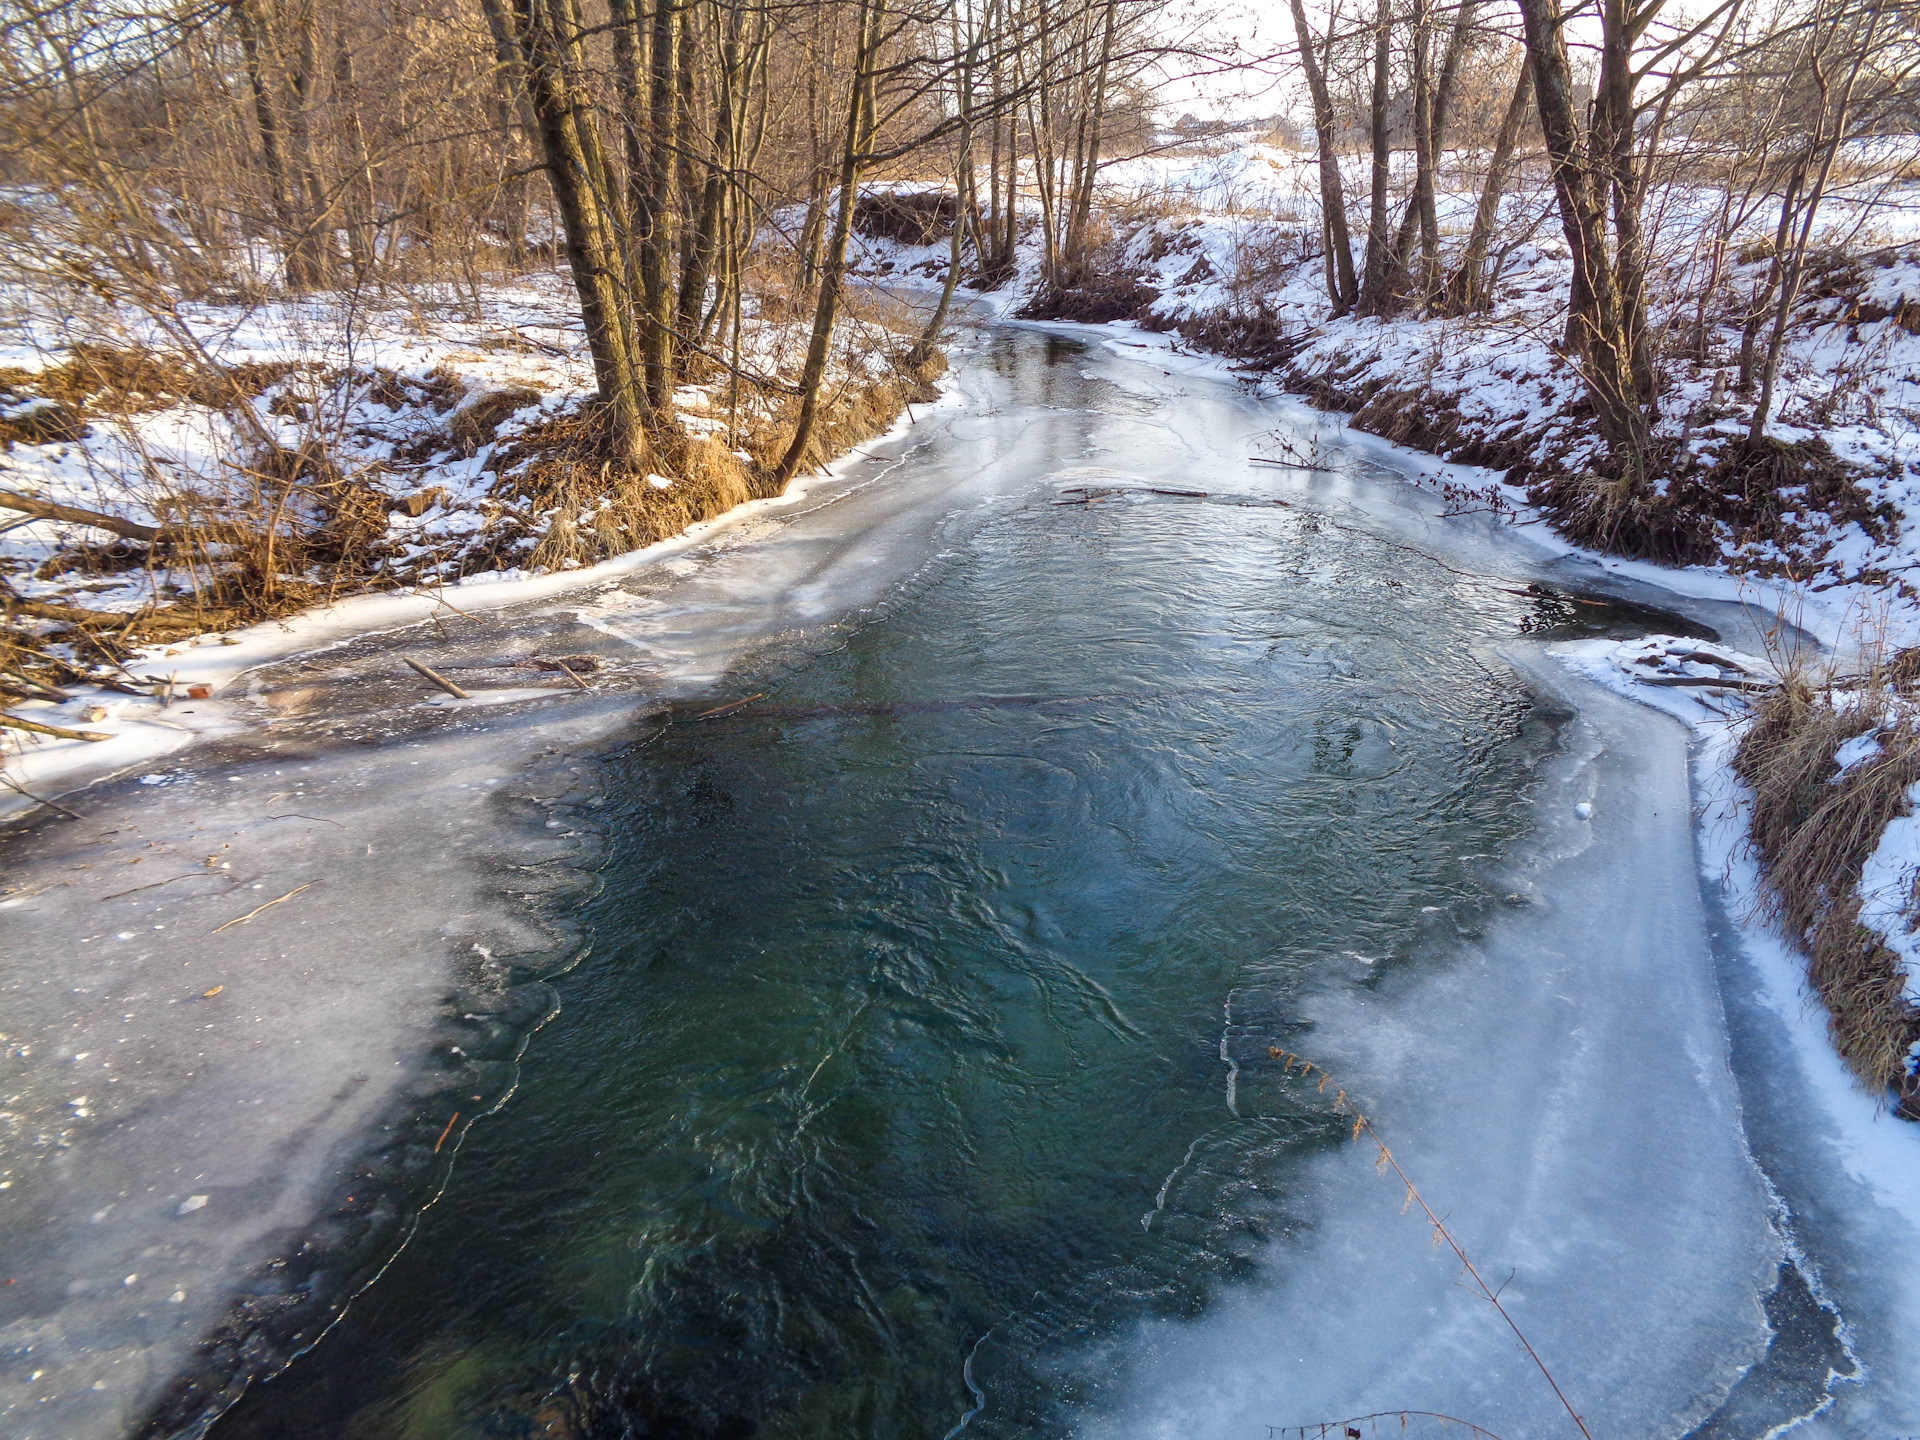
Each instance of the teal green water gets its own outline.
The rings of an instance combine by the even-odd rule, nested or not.
[[[1344,1131],[1317,1096],[1284,1082],[1269,1047],[1310,1045],[1302,1004],[1317,986],[1363,986],[1395,964],[1444,964],[1449,941],[1485,902],[1476,867],[1522,834],[1526,777],[1551,744],[1551,725],[1491,654],[1495,642],[1561,625],[1569,607],[1510,593],[1296,510],[1132,494],[1089,507],[1055,506],[1051,490],[977,528],[886,609],[847,626],[841,647],[733,676],[723,694],[766,697],[721,717],[676,722],[602,761],[610,855],[591,915],[595,954],[561,983],[562,1014],[534,1038],[517,1098],[469,1136],[449,1192],[387,1275],[316,1350],[227,1415],[216,1435],[425,1440],[498,1436],[903,1437],[1064,1435],[1083,1427],[1102,1401],[1093,1343],[1147,1314],[1188,1314],[1285,1259],[1297,1167]],[[1589,627],[1633,619],[1595,610]]]

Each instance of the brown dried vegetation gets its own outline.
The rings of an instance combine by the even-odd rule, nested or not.
[[[1589,472],[1547,475],[1534,485],[1532,497],[1568,537],[1599,550],[1670,564],[1727,563],[1738,570],[1805,579],[1824,567],[1834,544],[1830,530],[1808,526],[1809,516],[1822,514],[1835,526],[1856,525],[1879,544],[1890,543],[1902,518],[1889,502],[1875,499],[1862,484],[1859,472],[1841,461],[1821,438],[1791,443],[1769,437],[1733,442],[1712,462],[1676,465],[1677,447],[1666,446],[1668,478],[1660,487],[1639,486]],[[1889,577],[1868,573],[1848,578],[1885,583]],[[1763,548],[1782,558],[1758,558]]]
[[[1804,946],[1809,958],[1809,979],[1827,1008],[1833,1041],[1863,1084],[1894,1093],[1899,1114],[1920,1120],[1920,1082],[1908,1073],[1908,1050],[1920,1037],[1920,1010],[1905,998],[1900,961],[1877,933],[1859,923],[1861,874],[1890,820],[1909,812],[1908,791],[1920,778],[1920,720],[1914,710],[1919,672],[1914,652],[1905,652],[1861,677],[1848,677],[1848,691],[1814,686],[1797,674],[1761,701],[1735,755],[1735,768],[1753,790],[1752,839],[1762,862],[1775,919],[1783,932]],[[1875,734],[1882,753],[1842,771],[1835,754],[1847,740]]]

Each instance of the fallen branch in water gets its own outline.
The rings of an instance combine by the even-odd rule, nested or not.
[[[173,883],[180,880],[199,877],[206,872],[200,871],[194,871],[158,882],[154,882],[118,892],[101,897],[103,901],[117,898]]]
[[[1776,687],[1766,682],[1732,677],[1680,676],[1636,676],[1632,678],[1639,683],[1662,687],[1697,687],[1720,688],[1758,692],[1770,690]]]
[[[765,692],[761,692],[743,699],[725,704],[694,716],[695,720],[717,717],[740,708],[757,700],[765,698]]]
[[[84,731],[27,720],[8,713],[0,712],[0,727],[47,735],[58,738],[98,742],[113,739],[113,735],[104,732]]]
[[[454,697],[462,699],[471,699],[470,694],[450,680],[424,664],[410,657],[402,656],[405,663],[418,673]]]
[[[1274,466],[1280,468],[1291,468],[1326,473],[1333,473],[1332,467],[1300,461],[1284,460],[1275,460],[1257,456],[1247,456],[1249,462]]]
[[[1755,672],[1748,667],[1728,657],[1709,651],[1696,649],[1688,652],[1668,651],[1671,657],[1679,660],[1713,664],[1736,671],[1743,675],[1754,676]]]
[[[0,774],[0,781],[24,797],[77,821],[82,818],[79,814],[58,803],[38,796],[26,790],[10,777]]]
[[[1505,593],[1531,599],[1556,599],[1578,604],[1601,608],[1608,608],[1612,602],[1600,600],[1594,600],[1543,589],[1518,589],[1507,587],[1498,587]]]

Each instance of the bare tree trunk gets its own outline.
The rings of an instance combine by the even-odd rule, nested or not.
[[[288,93],[287,132],[293,181],[301,202],[297,246],[303,257],[302,270],[311,286],[329,283],[337,256],[333,241],[330,206],[319,177],[312,138],[316,61],[313,14],[304,2],[292,9],[295,49],[285,73]]]
[[[1002,117],[998,70],[996,66],[993,93],[993,115],[989,130],[988,168],[986,190],[986,213],[981,218],[982,252],[976,257],[982,282],[995,282],[1000,272],[999,233]]]
[[[1084,143],[1077,159],[1076,185],[1072,211],[1069,221],[1067,245],[1071,264],[1077,266],[1085,263],[1094,190],[1101,160],[1111,61],[1117,22],[1118,0],[1105,0],[1100,47],[1085,123]]]
[[[1429,0],[1416,0],[1414,23],[1414,95],[1413,118],[1415,156],[1415,183],[1409,202],[1409,218],[1417,220],[1422,243],[1422,267],[1418,288],[1423,295],[1429,289],[1437,259],[1437,221],[1435,217],[1435,155],[1434,104],[1431,65],[1431,8]]]
[[[608,170],[592,110],[580,100],[568,58],[578,27],[578,12],[570,0],[483,0],[515,47],[516,68],[525,83],[563,231],[566,250],[602,402],[609,414],[617,455],[632,469],[645,465],[648,410],[631,319],[631,297],[614,221],[608,210]]]
[[[267,51],[264,0],[237,0],[233,10],[239,30],[269,190],[268,197],[288,284],[303,289],[310,281],[304,273],[298,273],[302,262],[297,243],[279,121],[267,75]]]
[[[347,154],[351,169],[347,227],[349,257],[356,281],[363,282],[372,275],[375,257],[376,213],[373,175],[361,114],[361,99],[356,81],[353,56],[344,26],[336,24],[334,39],[335,47],[334,77],[335,103],[341,107]]]
[[[1431,10],[1421,2],[1415,21],[1423,23],[1416,43],[1414,120],[1416,149],[1416,179],[1396,235],[1392,261],[1396,285],[1410,272],[1413,241],[1416,231],[1421,239],[1422,269],[1415,292],[1430,300],[1439,284],[1436,180],[1448,112],[1470,40],[1476,0],[1463,0],[1456,13],[1438,81],[1431,81],[1430,48]]]
[[[1336,123],[1331,95],[1324,70],[1314,51],[1313,38],[1302,0],[1290,0],[1300,58],[1307,80],[1313,108],[1317,149],[1319,187],[1328,260],[1329,294],[1336,317],[1352,309],[1358,298],[1358,285],[1354,268],[1343,187],[1336,144]]]
[[[1772,311],[1773,299],[1781,284],[1801,187],[1805,184],[1815,148],[1810,145],[1802,152],[1783,191],[1771,258],[1766,276],[1756,289],[1743,323],[1736,390],[1744,397],[1752,394],[1758,366],[1758,337]]]
[[[1378,0],[1374,31],[1374,50],[1369,115],[1372,164],[1367,253],[1358,307],[1362,314],[1378,315],[1390,308],[1390,292],[1392,287],[1391,238],[1388,229],[1388,190],[1390,179],[1391,154],[1388,120],[1392,10],[1390,0]]]
[[[742,297],[743,259],[754,238],[756,228],[753,196],[750,188],[767,131],[770,101],[764,81],[770,48],[767,4],[759,0],[753,5],[750,35],[744,43],[744,60],[732,83],[735,88],[733,131],[728,140],[721,226],[720,276],[714,302],[702,325],[699,341],[704,347],[716,322],[730,316],[733,345],[732,407],[737,410],[738,350]]]
[[[1001,249],[1001,263],[1006,273],[1011,274],[1017,258],[1018,229],[1019,143],[1018,112],[1010,107],[1008,115],[1008,155]]]
[[[1471,46],[1473,21],[1476,17],[1478,0],[1460,0],[1433,96],[1431,130],[1436,156],[1443,149],[1448,122],[1461,71]]]
[[[525,81],[520,66],[518,48],[509,29],[504,9],[498,4],[483,5],[494,46],[499,94],[495,108],[496,123],[504,143],[510,146],[517,131],[531,137],[537,134],[537,125],[529,105]],[[530,216],[530,197],[526,177],[515,177],[505,184],[506,213],[504,222],[508,266],[518,268],[526,262],[526,240]]]
[[[649,54],[651,78],[644,184],[634,218],[633,241],[638,254],[641,284],[641,328],[646,394],[653,422],[664,426],[671,412],[675,302],[673,287],[677,162],[675,151],[678,47],[677,0],[652,0]]]
[[[712,280],[720,244],[724,205],[732,159],[739,140],[735,100],[741,75],[743,46],[736,14],[730,17],[725,33],[715,33],[719,63],[716,70],[717,93],[695,221],[685,247],[679,293],[676,325],[681,336],[694,337],[704,331],[703,318],[707,312],[707,291]]]
[[[837,207],[823,262],[814,321],[799,383],[801,401],[790,445],[775,471],[775,481],[782,487],[796,475],[810,448],[841,298],[848,244],[865,154],[871,140],[875,103],[875,73],[888,0],[861,0],[855,71],[849,89],[845,137],[840,166]]]
[[[1604,200],[1611,203],[1614,237],[1614,265],[1622,326],[1636,392],[1643,406],[1652,404],[1658,391],[1646,331],[1644,296],[1645,261],[1639,215],[1640,192],[1634,155],[1638,115],[1632,52],[1642,22],[1633,0],[1603,0],[1601,61],[1589,147],[1596,185],[1604,188]]]
[[[916,368],[930,359],[945,328],[961,272],[969,195],[972,189],[973,103],[973,69],[981,38],[976,32],[963,48],[958,14],[952,22],[954,46],[958,61],[956,81],[956,104],[959,132],[956,141],[954,173],[956,200],[949,246],[948,264],[937,305],[911,352],[909,363]]]
[[[617,114],[626,181],[625,196],[628,239],[623,255],[629,289],[635,294],[641,293],[640,261],[636,242],[642,215],[646,214],[651,176],[646,137],[650,122],[650,28],[646,15],[636,8],[635,0],[608,0]],[[605,199],[610,211],[619,203],[611,192]]]
[[[1836,104],[1821,53],[1816,52],[1812,66],[1822,108],[1813,148],[1824,146],[1815,180],[1808,192],[1781,279],[1766,358],[1761,373],[1760,393],[1749,428],[1748,442],[1755,445],[1765,436],[1793,305],[1797,303],[1804,274],[1804,262],[1818,210],[1823,199],[1835,156],[1846,136],[1857,79],[1875,43],[1884,12],[1882,0],[1875,0],[1864,39],[1854,47],[1850,66]]]
[[[1528,66],[1523,63],[1496,139],[1467,244],[1459,264],[1446,286],[1445,296],[1448,307],[1457,314],[1485,308],[1488,303],[1486,264],[1498,213],[1531,95],[1532,79]]]
[[[1631,343],[1624,327],[1616,276],[1607,256],[1602,201],[1582,159],[1582,142],[1558,0],[1520,0],[1534,88],[1564,232],[1573,259],[1574,279],[1569,331],[1599,427],[1621,476],[1636,486],[1644,480],[1649,430],[1632,372]]]
[[[1042,235],[1042,272],[1048,282],[1055,285],[1076,283],[1077,278],[1063,274],[1057,188],[1055,134],[1052,111],[1056,88],[1053,78],[1053,35],[1049,29],[1042,34],[1033,97],[1027,108]]]
[[[932,356],[947,325],[961,270],[965,229],[963,207],[958,206],[950,237],[948,263],[937,304],[910,353],[909,366],[916,367],[925,364]],[[956,189],[962,193],[966,187],[956,166]],[[970,143],[970,137],[963,126],[963,144]]]

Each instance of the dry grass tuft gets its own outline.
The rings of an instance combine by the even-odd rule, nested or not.
[[[1159,297],[1159,291],[1120,270],[1089,268],[1086,273],[1073,279],[1075,283],[1043,284],[1017,313],[1021,318],[1062,320],[1096,325],[1141,317]]]
[[[625,474],[613,453],[605,412],[590,406],[548,418],[512,438],[495,456],[500,477],[490,498],[484,544],[467,548],[456,564],[458,574],[513,564],[553,570],[588,565],[667,538],[749,500],[773,495],[772,470],[789,442],[794,421],[790,409],[751,417],[738,438],[739,454],[719,439],[671,433],[654,437],[646,474]],[[911,367],[901,357],[879,377],[853,381],[825,397],[803,468],[817,466],[888,429],[909,404],[932,402],[946,359],[938,354]],[[515,402],[505,414],[532,401]]]
[[[461,561],[461,574],[514,563],[544,569],[572,568],[597,562],[668,537],[768,491],[756,472],[716,441],[666,436],[654,442],[649,474],[626,473],[614,458],[607,413],[596,406],[553,417],[518,435],[498,457],[501,478],[493,490],[487,546],[468,551]],[[652,475],[672,482],[665,487],[654,484]]]
[[[922,191],[886,191],[861,193],[856,202],[853,220],[854,231],[864,237],[891,239],[907,246],[923,246],[949,236],[962,211],[957,193],[935,189]]]
[[[501,424],[518,411],[539,402],[542,397],[540,391],[528,386],[516,386],[482,392],[461,405],[454,413],[448,426],[448,433],[462,457],[472,457],[484,445],[496,439]]]
[[[142,347],[82,343],[71,346],[67,362],[35,371],[0,366],[0,399],[12,405],[35,399],[51,401],[74,428],[90,410],[102,409],[121,415],[144,413],[188,402],[218,410],[259,394],[304,367],[295,362],[256,362],[219,366]],[[77,434],[9,437],[42,444],[48,439],[77,438]]]
[[[1720,558],[1720,547],[1715,528],[1707,518],[1675,504],[1671,496],[1627,480],[1587,471],[1555,475],[1535,486],[1531,498],[1552,517],[1555,527],[1579,544],[1601,551],[1672,565],[1709,564]]]
[[[938,352],[914,365],[904,351],[893,357],[891,371],[876,380],[845,385],[839,392],[825,396],[800,472],[817,467],[891,428],[904,409],[913,404],[929,404],[939,396],[935,383],[948,367],[944,354]],[[793,416],[791,408],[772,421],[757,425],[741,437],[742,448],[754,456],[757,469],[770,470],[784,452],[792,434]]]
[[[1712,463],[1679,465],[1679,448],[1670,442],[1648,460],[1650,473],[1667,476],[1662,486],[1634,486],[1625,481],[1589,472],[1550,475],[1535,485],[1531,496],[1567,537],[1592,548],[1667,564],[1733,563],[1759,573],[1803,573],[1824,563],[1833,544],[1830,534],[1809,528],[1808,514],[1825,515],[1837,526],[1856,524],[1876,542],[1888,543],[1899,522],[1898,512],[1863,486],[1858,472],[1838,457],[1822,439],[1791,443],[1772,438],[1731,443]],[[1777,552],[1788,559],[1753,562],[1745,557]]]
[[[1754,792],[1752,836],[1764,866],[1774,917],[1782,930],[1806,946],[1811,983],[1826,1004],[1833,1041],[1861,1080],[1874,1089],[1895,1091],[1899,1113],[1920,1120],[1920,1084],[1908,1071],[1908,1050],[1920,1037],[1920,1011],[1905,998],[1900,960],[1874,931],[1859,924],[1861,874],[1890,820],[1911,812],[1907,793],[1920,778],[1920,721],[1903,692],[1916,658],[1907,651],[1861,677],[1849,677],[1849,689],[1816,688],[1797,674],[1760,702],[1735,757],[1735,768]],[[1882,753],[1842,771],[1835,754],[1848,739],[1875,734]]]

